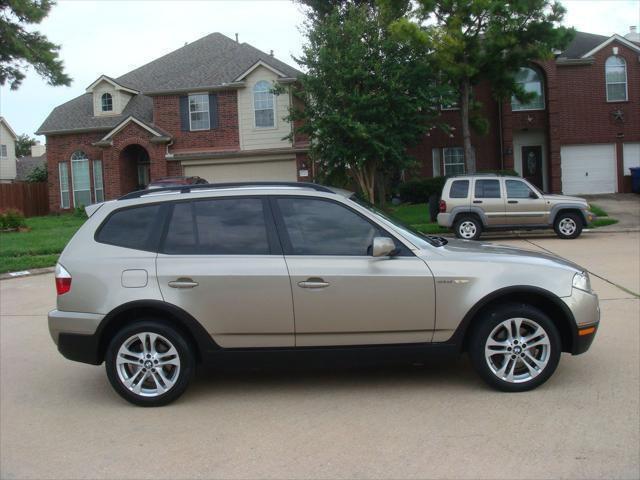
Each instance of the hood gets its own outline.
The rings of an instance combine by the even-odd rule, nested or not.
[[[583,204],[588,205],[587,200],[583,198],[563,195],[555,194],[544,194],[544,199],[559,203],[560,202],[582,203]]]
[[[448,239],[448,244],[434,249],[443,256],[453,260],[461,261],[465,261],[467,255],[471,261],[495,262],[502,261],[517,264],[554,265],[563,268],[567,268],[578,271],[584,271],[585,269],[574,263],[560,257],[545,252],[533,251],[515,247],[507,246],[469,240]]]

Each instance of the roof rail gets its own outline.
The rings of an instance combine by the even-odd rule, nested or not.
[[[279,182],[264,181],[260,182],[235,182],[227,183],[205,184],[184,185],[149,189],[140,190],[128,193],[117,200],[126,200],[138,198],[147,195],[162,192],[169,192],[190,193],[195,190],[210,189],[238,188],[243,187],[286,187],[309,188],[320,192],[331,193],[336,193],[328,187],[321,185],[308,182]]]
[[[496,177],[505,176],[505,175],[494,173],[469,173],[465,174],[459,174],[453,175],[450,177]]]

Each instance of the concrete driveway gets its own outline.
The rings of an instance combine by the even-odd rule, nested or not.
[[[48,335],[45,315],[55,300],[52,275],[0,281],[0,478],[339,478],[638,478],[640,474],[640,344],[640,300],[630,292],[640,292],[640,233],[604,235],[586,235],[572,242],[545,238],[499,242],[552,251],[580,263],[600,277],[592,280],[602,299],[602,324],[591,350],[578,358],[564,354],[556,374],[542,387],[526,394],[504,394],[490,390],[476,377],[467,360],[416,367],[312,372],[252,372],[232,374],[201,374],[180,401],[160,409],[142,409],[127,404],[112,391],[102,368],[70,362],[59,356]]]

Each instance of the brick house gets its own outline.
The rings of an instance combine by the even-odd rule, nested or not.
[[[58,211],[118,197],[146,185],[156,178],[177,175],[197,175],[211,182],[254,180],[304,180],[310,177],[305,139],[284,140],[291,132],[291,125],[285,119],[292,99],[290,89],[300,72],[270,55],[218,33],[213,33],[117,78],[102,75],[86,89],[86,93],[54,109],[36,133],[46,136],[51,211]],[[284,93],[275,95],[271,92],[275,84],[283,85]]]
[[[538,96],[524,106],[515,100],[500,104],[493,99],[488,85],[480,85],[475,91],[476,98],[483,104],[484,113],[489,122],[489,132],[486,136],[472,135],[472,143],[475,149],[478,169],[513,169],[546,191],[569,194],[630,192],[630,167],[640,166],[640,37],[633,26],[627,36],[614,35],[610,37],[578,32],[569,46],[549,61],[535,62],[520,71],[517,78],[527,91],[536,92]],[[442,119],[456,129],[449,135],[433,129],[411,153],[420,161],[420,175],[428,177],[464,173],[460,112],[454,107],[441,110]]]

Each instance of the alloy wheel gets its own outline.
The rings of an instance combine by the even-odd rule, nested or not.
[[[476,235],[477,229],[476,225],[470,221],[463,221],[459,226],[459,232],[462,237],[466,239],[471,239]]]
[[[542,373],[549,362],[551,351],[551,343],[547,333],[536,321],[526,318],[510,318],[497,325],[490,333],[485,344],[485,359],[492,373],[501,380],[511,383],[522,383],[530,381]]]
[[[133,335],[123,342],[117,353],[116,362],[116,368],[118,376],[125,388],[138,395],[145,397],[156,397],[169,391],[175,384],[179,377],[181,364],[177,349],[168,339],[161,335],[151,332],[141,332]]]
[[[574,234],[576,230],[577,226],[575,221],[571,218],[566,217],[560,220],[559,225],[558,223],[558,228],[561,233],[566,236],[570,236]]]

